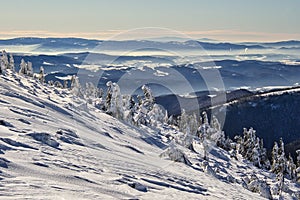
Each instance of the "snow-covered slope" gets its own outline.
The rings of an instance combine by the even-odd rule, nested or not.
[[[259,170],[239,157],[239,160],[230,159],[228,152],[213,146],[209,154],[209,162],[203,161],[202,149],[201,145],[196,146],[198,153],[183,149],[191,163],[190,165],[169,160],[160,156],[168,146],[168,136],[177,132],[169,128],[154,130],[145,127],[140,129],[119,121],[101,112],[77,98],[71,95],[67,89],[59,89],[43,85],[35,80],[21,76],[8,71],[6,75],[0,75],[0,199],[160,199],[264,199],[258,194],[247,190],[244,181],[248,175],[255,174],[271,183],[274,179],[272,174]],[[297,190],[296,186],[287,182],[292,190]],[[286,198],[291,197],[285,193]]]

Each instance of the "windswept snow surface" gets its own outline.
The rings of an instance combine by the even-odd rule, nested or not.
[[[271,174],[257,169],[239,157],[239,161],[230,158],[228,153],[216,147],[212,147],[209,156],[209,165],[203,168],[202,147],[198,145],[199,154],[185,149],[185,153],[192,164],[189,166],[183,163],[174,162],[159,156],[168,146],[169,140],[167,136],[171,134],[177,134],[176,130],[166,127],[155,130],[144,127],[140,129],[119,121],[87,104],[83,101],[71,95],[68,90],[43,85],[32,79],[20,76],[8,71],[6,75],[0,75],[0,199],[160,199],[264,199],[257,193],[253,193],[243,187],[243,178],[254,173],[260,178],[273,182],[274,178]],[[286,182],[294,189],[292,183]]]

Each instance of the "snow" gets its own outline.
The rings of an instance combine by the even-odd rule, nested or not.
[[[243,180],[249,175],[254,173],[261,179],[265,179],[271,184],[274,178],[270,172],[260,170],[239,156],[237,160],[231,159],[229,153],[213,145],[208,155],[209,161],[203,161],[203,147],[198,143],[199,153],[194,152],[182,147],[177,147],[189,159],[189,165],[159,156],[168,149],[170,141],[168,135],[181,134],[169,127],[159,127],[152,129],[145,127],[137,128],[116,119],[100,111],[78,98],[73,96],[68,90],[55,88],[41,84],[37,81],[8,71],[7,75],[0,75],[0,119],[5,123],[0,123],[0,179],[1,199],[135,199],[265,199],[257,193],[252,192],[243,187]],[[300,190],[292,182],[286,182],[293,191]],[[284,199],[292,199],[289,194],[284,193]]]
[[[48,65],[53,66],[55,64],[51,63],[45,61],[41,64],[46,65]]]

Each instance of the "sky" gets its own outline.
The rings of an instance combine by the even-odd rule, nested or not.
[[[116,37],[132,39],[140,37],[155,37],[171,35],[174,36],[184,36],[195,38],[209,38],[221,40],[236,41],[268,41],[298,39],[300,40],[300,13],[298,10],[300,6],[300,0],[180,0],[84,0],[11,0],[7,1],[1,0],[1,10],[2,22],[0,28],[0,38],[6,38],[32,36],[47,37],[79,37],[103,39],[107,39]],[[144,27],[157,27],[154,29],[163,31],[150,31]],[[137,33],[134,29],[141,30]]]

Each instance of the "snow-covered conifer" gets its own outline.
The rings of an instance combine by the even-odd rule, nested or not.
[[[45,82],[45,78],[44,69],[41,65],[40,69],[39,78],[38,78],[41,83],[44,83]]]
[[[27,63],[23,60],[25,59],[21,59],[20,67],[19,74],[27,74]]]
[[[68,88],[68,80],[64,80],[63,84],[63,88],[66,89]]]
[[[261,167],[265,169],[270,169],[270,162],[267,155],[267,151],[265,147],[264,149],[264,144],[263,139],[260,139],[260,155]]]
[[[157,104],[154,104],[152,109],[153,110],[149,111],[148,116],[149,114],[150,124],[154,127],[156,127],[159,123],[162,124],[164,123],[165,113],[161,106]]]
[[[150,111],[151,109],[152,111],[152,108],[155,102],[155,100],[151,90],[148,86],[144,85],[143,84],[142,88],[144,96],[143,105],[146,109]]]
[[[297,157],[297,163],[296,176],[296,180],[299,184],[300,182],[300,149],[296,151]]]
[[[31,62],[27,62],[27,68],[26,75],[31,76],[32,78],[33,74],[33,67]]]
[[[10,54],[9,59],[9,69],[12,69],[10,70],[15,71],[15,64],[14,59],[12,54]]]
[[[274,145],[272,149],[271,156],[272,160],[271,161],[272,166],[271,167],[272,172],[276,173],[278,170],[278,143],[276,142],[274,142]]]
[[[106,112],[109,114],[119,119],[123,119],[124,115],[123,104],[123,98],[120,92],[120,89],[118,85],[119,84],[113,83],[110,81],[106,83],[107,87],[106,102],[106,104],[105,102]]]
[[[79,81],[79,78],[77,76],[73,75],[71,81],[71,91],[74,95],[79,97],[83,97],[83,95],[81,85]]]
[[[103,97],[103,93],[104,93],[102,88],[98,88],[97,86],[96,94],[96,98],[102,98]]]
[[[109,110],[111,106],[112,93],[113,87],[112,89],[113,85],[111,81],[109,81],[106,83],[107,89],[106,96],[105,107],[105,111],[109,114],[110,114],[110,110]]]
[[[294,180],[296,177],[296,166],[292,157],[290,153],[287,160],[286,168],[286,172],[289,179]]]
[[[286,169],[286,162],[287,162],[286,160],[284,147],[284,143],[281,137],[279,142],[278,157],[278,167],[277,171],[280,172],[285,173]]]
[[[54,84],[55,87],[58,88],[63,88],[63,86],[61,82],[59,81],[55,81]]]
[[[188,121],[189,119],[187,114],[185,110],[186,109],[182,109],[181,114],[179,118],[178,126],[180,131],[184,133],[186,132],[189,125],[188,126],[189,121]]]
[[[1,60],[0,64],[0,68],[2,69],[2,71],[9,68],[9,63],[7,54],[5,50],[4,51],[3,49],[2,54],[0,62]]]

